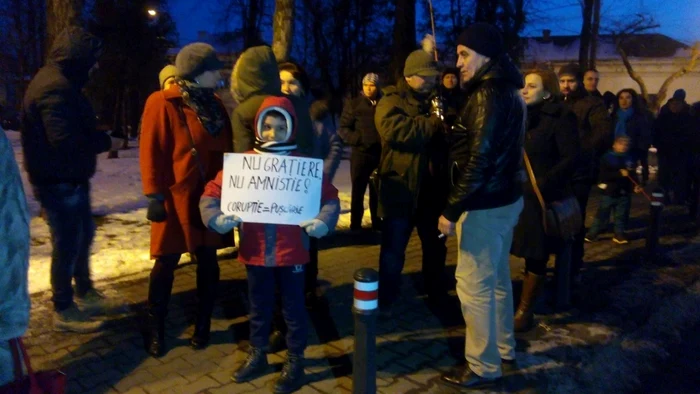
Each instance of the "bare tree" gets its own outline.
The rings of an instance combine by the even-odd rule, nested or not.
[[[586,68],[595,68],[597,59],[597,52],[599,37],[600,26],[601,10],[601,4],[602,0],[594,0],[594,6],[592,18],[591,34],[590,51],[588,67]]]
[[[295,4],[294,0],[275,0],[275,10],[273,20],[273,34],[272,49],[278,61],[284,61],[288,60],[291,52],[294,30],[294,26]]]
[[[595,0],[583,0],[582,3],[583,8],[582,21],[582,25],[580,37],[579,60],[579,64],[582,69],[588,68],[591,48],[592,30],[592,20]]]
[[[85,5],[85,0],[46,0],[46,48],[50,48],[56,36],[62,32],[66,27],[74,25],[82,25],[83,13]]]
[[[19,107],[29,79],[42,66],[44,57],[43,48],[43,33],[45,29],[43,0],[0,0],[0,45],[3,49],[0,64],[0,81],[11,88],[7,90],[7,104],[11,107]]]
[[[402,78],[402,72],[405,60],[410,53],[417,48],[416,41],[416,0],[395,0],[393,36],[392,56],[389,68],[389,77],[395,82]]]
[[[659,105],[666,98],[668,89],[673,81],[683,76],[689,72],[693,71],[697,68],[698,60],[700,56],[700,42],[695,42],[691,50],[691,54],[687,61],[682,67],[667,78],[662,84],[657,93],[656,100],[656,104]]]
[[[698,65],[698,61],[700,57],[700,42],[695,42],[690,51],[690,54],[682,66],[676,71],[664,80],[656,95],[656,100],[653,101],[649,100],[649,93],[647,85],[639,73],[634,70],[625,47],[629,40],[636,35],[660,26],[650,17],[643,14],[638,14],[634,20],[625,25],[619,22],[615,25],[622,26],[618,31],[614,31],[612,35],[616,46],[616,50],[620,56],[629,76],[639,85],[641,95],[649,104],[651,110],[657,110],[666,97],[668,89],[675,80],[696,69]]]

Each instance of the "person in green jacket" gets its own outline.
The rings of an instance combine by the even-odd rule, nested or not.
[[[232,113],[231,120],[233,131],[233,148],[235,153],[242,153],[253,149],[255,139],[254,126],[255,117],[260,106],[265,98],[271,96],[282,96],[278,65],[270,46],[256,46],[245,50],[240,56],[233,69],[231,76],[231,93],[238,104]],[[314,152],[314,134],[308,104],[302,97],[288,96],[295,109],[298,124],[296,141],[300,153],[312,157]]]
[[[423,260],[424,289],[431,301],[443,301],[446,294],[444,276],[446,252],[445,240],[437,229],[438,219],[445,200],[445,195],[439,191],[447,187],[439,173],[443,171],[431,155],[434,138],[439,138],[444,127],[438,110],[430,103],[435,94],[436,82],[440,72],[431,54],[423,50],[416,50],[409,55],[405,63],[404,76],[395,86],[389,86],[384,91],[375,113],[375,124],[381,139],[382,153],[378,170],[379,186],[378,216],[383,219],[383,224],[379,268],[379,300],[383,315],[388,315],[392,305],[399,296],[401,275],[405,260],[405,251],[414,227],[416,227],[422,244]]]

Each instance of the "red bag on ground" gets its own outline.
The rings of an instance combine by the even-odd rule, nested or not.
[[[65,394],[66,390],[66,375],[59,371],[44,371],[36,373],[32,370],[26,349],[21,338],[16,338],[9,341],[14,363],[15,380],[7,385],[0,387],[0,394]],[[23,364],[28,374],[23,376]]]

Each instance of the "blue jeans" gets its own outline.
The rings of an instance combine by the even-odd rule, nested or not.
[[[590,237],[595,237],[607,227],[609,220],[611,211],[613,212],[614,222],[614,234],[623,234],[626,229],[630,214],[631,196],[629,195],[618,196],[614,197],[605,195],[602,198],[595,218],[589,230],[588,235]]]
[[[58,311],[63,310],[71,306],[73,302],[73,293],[72,282],[74,278],[78,295],[83,295],[92,288],[89,266],[90,250],[95,232],[95,226],[92,216],[90,201],[90,187],[89,182],[83,183],[68,183],[33,185],[34,193],[36,197],[45,211],[50,229],[52,244],[51,283],[52,287],[54,308]]]
[[[401,275],[405,261],[405,252],[414,227],[416,227],[422,245],[422,272],[425,291],[429,296],[436,295],[447,290],[450,286],[444,275],[447,250],[445,238],[439,238],[440,233],[437,227],[439,216],[430,215],[419,211],[415,219],[401,218],[384,218],[382,222],[383,226],[379,266],[379,298],[380,306],[386,308],[391,306],[399,297],[401,284]]]
[[[267,349],[273,316],[275,297],[275,289],[278,285],[281,293],[282,312],[287,328],[286,342],[290,353],[294,354],[303,355],[307,341],[306,313],[304,291],[304,265],[299,265],[283,267],[270,267],[246,265],[250,308],[250,343],[252,347]]]

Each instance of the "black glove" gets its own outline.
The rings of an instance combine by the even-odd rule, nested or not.
[[[163,222],[167,219],[167,215],[165,207],[164,202],[159,200],[155,198],[151,198],[149,202],[147,213],[147,220],[154,222]]]

